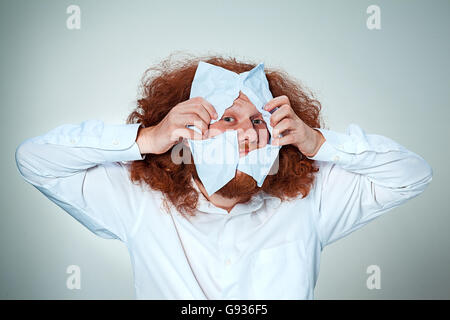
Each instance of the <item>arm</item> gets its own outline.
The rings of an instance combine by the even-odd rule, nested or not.
[[[114,238],[126,241],[127,234],[133,223],[133,216],[138,208],[134,207],[136,200],[126,167],[120,161],[142,160],[143,158],[135,141],[141,124],[108,125],[99,120],[87,120],[78,125],[66,124],[58,127],[43,135],[27,139],[18,146],[15,154],[16,162],[20,175],[52,201],[67,212],[91,231],[104,238]]]
[[[375,218],[417,196],[423,192],[432,179],[433,172],[431,167],[423,158],[390,139],[381,135],[367,134],[357,125],[351,124],[348,128],[346,134],[318,128],[325,140],[315,155],[307,158],[319,161],[320,169],[317,175],[316,188],[314,195],[315,211],[314,216],[317,228],[323,247],[339,239],[360,228]]]

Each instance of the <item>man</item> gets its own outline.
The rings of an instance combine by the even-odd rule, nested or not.
[[[314,99],[298,84],[279,71],[271,70],[265,73],[274,97],[264,108],[271,112],[272,144],[280,146],[278,171],[266,177],[260,187],[251,176],[237,170],[233,179],[212,195],[207,193],[193,163],[175,163],[172,150],[188,139],[209,139],[228,130],[237,130],[240,157],[265,146],[269,140],[268,127],[250,98],[241,92],[233,103],[218,119],[214,106],[202,97],[188,97],[199,59],[194,59],[181,64],[162,63],[156,75],[144,80],[143,97],[124,125],[108,125],[99,120],[87,120],[78,125],[62,125],[41,136],[27,139],[16,149],[16,162],[23,178],[93,232],[102,237],[119,239],[127,245],[134,270],[137,299],[312,299],[319,270],[320,254],[324,247],[356,230],[391,209],[422,193],[432,179],[432,169],[423,158],[384,136],[366,134],[357,124],[350,124],[346,134],[320,128],[319,117],[320,103]],[[220,57],[211,57],[203,60],[239,74],[250,70],[255,66]],[[187,125],[196,125],[202,133],[200,138],[190,129]]]

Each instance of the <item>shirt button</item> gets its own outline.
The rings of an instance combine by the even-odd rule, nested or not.
[[[115,140],[114,139],[112,143],[114,144],[112,145],[118,145],[119,143],[120,142],[116,139]]]
[[[334,155],[333,161],[339,161],[340,158],[337,154],[335,157]]]
[[[228,259],[226,259],[225,264],[227,266],[231,265],[231,261],[228,257]]]
[[[70,139],[70,143],[73,144],[75,144],[76,140],[75,142],[75,139]]]

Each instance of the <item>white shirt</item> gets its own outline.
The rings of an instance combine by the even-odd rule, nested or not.
[[[130,161],[144,159],[135,141],[140,124],[107,125],[100,120],[87,120],[78,125],[68,124],[60,126],[43,135],[28,139],[21,143],[16,150],[16,162],[22,177],[94,233],[104,238],[118,239],[125,243],[131,257],[137,299],[313,299],[313,291],[318,277],[321,251],[324,247],[356,230],[389,210],[422,193],[432,179],[432,169],[423,158],[384,136],[366,134],[358,125],[350,124],[345,134],[319,128],[326,140],[313,158],[321,166],[309,196],[285,202],[264,193],[257,194],[248,204],[238,204],[229,212],[213,205],[201,193],[196,217],[185,218],[174,209],[170,215],[162,209],[162,193],[131,182],[128,171]]]

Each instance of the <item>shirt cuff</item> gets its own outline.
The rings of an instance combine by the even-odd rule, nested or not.
[[[99,148],[107,150],[104,154],[105,160],[109,162],[144,160],[146,155],[142,155],[136,141],[138,131],[143,125],[139,123],[135,124],[105,125],[102,136],[101,136]]]
[[[350,135],[345,134],[325,129],[319,128],[313,128],[321,132],[325,139],[325,141],[314,156],[306,158],[313,160],[324,161],[338,163],[340,164],[345,163],[349,163],[354,159],[354,154],[360,152],[364,151],[361,145],[358,145],[358,142],[354,141]]]
[[[399,151],[408,152],[408,150],[391,139],[375,134],[367,135],[362,128],[357,125],[352,123],[347,128],[346,133],[342,133],[320,128],[314,128],[322,133],[322,134],[326,140],[318,151],[315,156],[307,158],[314,160],[334,162],[342,165],[352,163],[361,153],[368,151],[382,153],[393,151]]]
[[[33,138],[37,143],[47,143],[78,148],[89,148],[96,149],[101,152],[103,159],[108,162],[143,160],[146,157],[142,155],[136,142],[137,135],[139,128],[144,126],[140,123],[130,124],[106,124],[100,120],[87,120],[78,125],[68,124],[59,126],[44,135]]]

